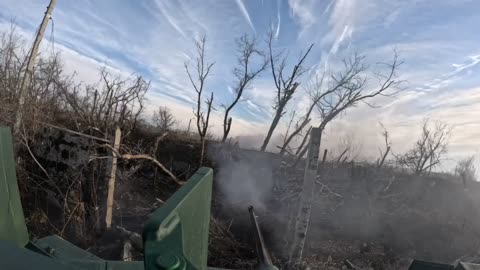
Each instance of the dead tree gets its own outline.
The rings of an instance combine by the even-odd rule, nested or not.
[[[58,87],[61,100],[64,102],[66,111],[70,113],[67,121],[73,121],[75,126],[84,133],[93,133],[90,135],[99,135],[108,140],[114,133],[117,126],[122,130],[122,137],[127,137],[129,133],[136,128],[138,119],[144,108],[145,95],[149,88],[150,83],[144,80],[142,76],[133,74],[125,79],[118,76],[113,76],[104,69],[100,72],[101,78],[100,85],[80,85],[64,80],[55,80],[54,83]]]
[[[460,160],[455,168],[455,174],[460,177],[465,188],[467,187],[467,183],[471,182],[475,182],[476,180],[475,173],[476,175],[476,169],[474,165],[474,157],[473,155]]]
[[[249,38],[246,34],[239,39],[237,41],[238,58],[237,56],[238,66],[233,69],[234,76],[237,80],[235,88],[234,87],[235,99],[228,105],[222,105],[225,109],[223,124],[223,131],[222,144],[226,141],[232,125],[232,119],[229,115],[232,110],[240,100],[245,89],[247,89],[253,81],[268,65],[268,61],[265,60],[264,53],[257,49],[255,40]],[[255,56],[262,57],[261,64],[257,67],[253,68],[255,61]]]
[[[324,130],[329,123],[342,113],[345,113],[347,109],[357,106],[361,102],[371,107],[376,107],[366,101],[378,96],[387,96],[392,97],[400,91],[399,86],[402,82],[396,79],[396,72],[401,63],[398,58],[398,54],[394,51],[394,56],[392,62],[388,63],[379,63],[388,68],[387,74],[375,73],[374,75],[380,85],[372,91],[367,91],[367,75],[364,73],[369,69],[364,63],[364,57],[357,54],[343,61],[343,71],[332,74],[329,79],[328,88],[316,90],[321,93],[325,91],[325,95],[320,94],[321,98],[316,107],[320,117],[320,122],[318,126],[321,132],[319,136],[322,136]],[[303,157],[307,150],[306,146],[298,156],[295,165]]]
[[[270,33],[268,41],[270,66],[276,90],[276,95],[274,107],[275,112],[274,116],[260,150],[265,151],[272,136],[275,129],[284,115],[286,106],[297,90],[300,83],[298,81],[301,75],[308,71],[303,66],[305,60],[314,45],[312,43],[304,54],[303,53],[289,74],[286,70],[287,62],[287,56],[281,53],[277,54],[274,54],[272,46],[273,46],[273,34]]]
[[[154,113],[152,119],[152,120],[156,127],[160,129],[161,131],[165,132],[169,130],[175,125],[176,121],[173,114],[171,112],[168,108],[164,106],[160,106]]]
[[[292,149],[289,147],[288,140],[289,140],[291,136],[290,131],[292,127],[293,122],[295,121],[296,112],[295,110],[291,112],[291,114],[290,119],[288,123],[287,128],[284,135],[283,134],[283,139],[282,146],[278,146],[276,147],[280,149],[280,155],[287,153],[291,155],[293,155],[290,150]],[[298,129],[298,127],[300,120],[297,120],[294,127],[292,128]]]
[[[431,128],[428,119],[423,122],[422,131],[419,139],[417,140],[412,148],[404,154],[396,157],[399,164],[408,168],[409,168],[417,175],[423,174],[430,171],[439,164],[443,155],[447,153],[448,140],[450,135],[450,127],[444,123],[437,121]]]
[[[383,151],[380,149],[379,148],[380,158],[377,162],[377,167],[378,169],[382,167],[386,159],[386,158],[390,152],[391,148],[391,142],[389,137],[389,133],[382,123],[380,123],[380,124],[383,129],[382,135],[384,139],[385,146],[385,150]]]
[[[315,77],[308,87],[309,89],[309,94],[311,98],[311,102],[305,113],[296,123],[294,131],[290,134],[288,134],[288,129],[282,146],[280,149],[280,155],[283,155],[291,142],[292,142],[294,138],[302,134],[303,129],[310,123],[311,119],[311,115],[314,109],[323,97],[331,93],[332,90],[328,90],[323,92],[319,90],[322,89],[325,76],[324,72],[321,76],[315,76]],[[302,148],[304,144],[302,144],[300,148]]]
[[[363,146],[361,142],[357,141],[355,138],[355,134],[351,133],[349,133],[339,137],[339,139],[337,149],[339,153],[341,151],[340,155],[336,158],[336,162],[339,163],[346,163],[348,158],[351,161],[355,160],[361,152]]]
[[[205,48],[206,42],[206,38],[204,35],[201,40],[196,42],[195,43],[197,54],[195,66],[196,78],[193,78],[188,66],[188,63],[185,63],[184,66],[189,79],[194,89],[197,94],[197,106],[194,110],[194,114],[196,118],[196,123],[201,142],[201,155],[199,164],[202,165],[203,163],[205,147],[205,137],[206,137],[209,125],[210,114],[213,107],[213,91],[209,99],[208,97],[205,102],[207,106],[207,110],[206,115],[202,110],[202,96],[205,86],[206,79],[209,75],[214,63],[209,63],[207,60]]]

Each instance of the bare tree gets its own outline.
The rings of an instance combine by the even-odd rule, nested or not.
[[[234,68],[233,73],[237,80],[235,88],[234,87],[235,98],[230,105],[222,105],[225,109],[223,124],[223,132],[222,143],[226,141],[232,125],[232,118],[228,116],[231,111],[240,100],[245,89],[248,88],[251,83],[268,65],[268,61],[265,60],[264,53],[256,48],[256,43],[254,39],[250,39],[247,35],[244,35],[236,41],[238,53],[237,62],[238,60],[238,66]],[[260,65],[255,68],[251,67],[255,64],[255,55],[262,58]]]
[[[269,59],[272,75],[276,89],[276,95],[274,109],[275,111],[274,116],[266,136],[260,149],[261,151],[265,151],[276,127],[285,113],[285,108],[287,104],[292,98],[294,94],[297,90],[299,85],[298,78],[308,70],[303,67],[304,61],[310,52],[314,44],[311,44],[305,53],[303,53],[289,73],[285,70],[287,65],[287,57],[289,56],[282,53],[274,54],[272,46],[273,46],[273,33],[270,33],[268,39],[269,55]]]
[[[42,57],[38,57],[32,71],[32,77],[28,85],[23,97],[22,118],[22,124],[20,129],[29,140],[33,138],[33,134],[41,130],[40,121],[48,121],[56,116],[62,101],[59,97],[58,90],[53,81],[65,76],[59,55],[44,53]],[[27,59],[29,55],[24,38],[17,32],[14,22],[9,29],[0,33],[0,101],[2,109],[0,113],[0,124],[10,124],[15,123],[16,115],[18,111],[19,96]],[[23,125],[27,128],[23,131]],[[17,147],[21,144],[15,144]]]
[[[160,130],[164,132],[169,130],[175,125],[176,121],[173,114],[171,112],[168,108],[164,106],[160,106],[154,113],[152,119],[156,127],[160,128]]]
[[[444,123],[439,121],[435,122],[433,127],[431,127],[428,118],[423,123],[421,136],[410,150],[404,154],[396,157],[399,164],[411,169],[415,174],[419,175],[432,170],[435,166],[439,165],[441,158],[447,151],[448,141],[450,134],[450,127]]]
[[[148,90],[150,83],[145,81],[141,76],[133,74],[127,78],[112,75],[105,69],[100,72],[101,78],[101,88],[96,85],[77,85],[71,82],[55,80],[55,84],[59,89],[60,94],[65,103],[66,109],[75,115],[69,119],[75,122],[76,127],[83,132],[90,130],[100,134],[106,139],[113,135],[117,126],[119,126],[125,137],[135,129],[138,119],[144,108],[145,95]]]
[[[25,65],[27,52],[24,51],[25,41],[18,33],[14,23],[12,23],[9,30],[0,33],[0,87],[3,91],[0,91],[0,98],[5,101],[12,103],[18,99],[18,91],[21,81],[22,71]]]
[[[296,111],[295,110],[290,113],[290,119],[288,123],[287,128],[284,135],[283,134],[283,139],[282,146],[278,146],[276,147],[280,149],[280,154],[282,155],[286,153],[287,153],[293,156],[293,155],[291,152],[292,149],[289,146],[288,141],[291,136],[290,131],[292,127],[293,122],[296,120],[295,126],[293,128],[297,129],[300,121],[300,119],[295,119],[296,113]]]
[[[305,144],[306,144],[307,140],[310,135],[310,133],[313,127],[311,126],[310,126],[307,131],[303,137],[303,138],[300,144],[296,150],[294,156],[296,157],[300,154],[303,149]]]
[[[476,181],[476,169],[474,165],[474,155],[467,157],[459,161],[455,169],[455,174],[460,177],[462,181],[465,188],[467,187],[467,183]]]
[[[367,78],[362,74],[367,68],[363,63],[363,58],[355,54],[353,57],[344,61],[344,71],[331,75],[330,83],[326,89],[321,88],[316,90],[321,97],[316,106],[320,115],[320,123],[318,127],[312,130],[310,137],[310,144],[297,156],[294,167],[309,148],[309,155],[306,162],[305,176],[303,180],[303,189],[299,199],[300,203],[299,205],[294,234],[294,241],[290,250],[289,265],[297,265],[301,262],[304,245],[310,222],[312,202],[312,194],[315,184],[315,177],[307,176],[307,172],[314,168],[316,176],[318,164],[312,164],[312,158],[310,153],[314,152],[315,157],[314,161],[318,163],[318,153],[321,142],[322,134],[327,124],[347,109],[356,105],[361,102],[379,95],[392,95],[396,92],[389,93],[389,89],[397,86],[400,82],[395,79],[395,72],[399,64],[396,52],[392,63],[388,64],[389,70],[388,75],[376,74],[380,84],[380,87],[370,92],[365,91]],[[327,92],[325,95],[319,94],[323,91]]]
[[[386,66],[388,71],[384,74],[380,73],[374,73],[374,77],[378,80],[379,86],[371,91],[367,91],[367,75],[364,73],[369,69],[364,63],[364,57],[356,54],[343,61],[343,70],[330,76],[327,89],[319,88],[315,89],[320,99],[315,105],[320,116],[320,122],[318,126],[321,131],[320,136],[322,136],[324,130],[329,123],[342,113],[345,113],[347,109],[357,106],[361,101],[371,107],[376,107],[366,101],[378,96],[385,96],[392,97],[401,90],[398,88],[402,81],[396,79],[396,72],[398,68],[402,63],[398,58],[398,55],[395,50],[393,60],[389,63],[379,63],[383,66]],[[304,148],[299,155],[295,164],[303,157],[308,148]]]
[[[197,106],[194,112],[196,118],[196,122],[197,128],[201,141],[201,148],[200,167],[203,163],[205,147],[205,137],[206,137],[209,125],[210,114],[213,107],[213,91],[209,99],[208,97],[205,102],[207,106],[207,110],[206,115],[202,110],[202,96],[204,89],[206,80],[209,75],[214,63],[208,63],[205,50],[206,41],[206,37],[204,35],[201,40],[196,42],[195,43],[197,53],[195,66],[196,78],[193,78],[188,66],[188,63],[185,63],[184,66],[189,79],[193,87],[197,94]]]
[[[318,103],[324,96],[329,94],[331,92],[329,91],[322,92],[318,90],[322,88],[325,76],[325,73],[322,73],[322,75],[318,75],[314,77],[314,78],[307,88],[309,89],[309,93],[311,100],[311,102],[304,115],[298,120],[292,133],[288,135],[288,129],[282,146],[280,149],[280,155],[283,155],[288,147],[295,137],[302,135],[303,129],[310,123],[311,119],[311,115]],[[300,151],[303,150],[303,145],[302,143]]]
[[[383,152],[380,148],[379,150],[380,158],[377,162],[377,168],[381,168],[383,165],[386,159],[386,158],[390,152],[391,148],[391,141],[389,135],[389,133],[385,127],[380,121],[379,123],[383,129],[382,136],[384,139],[385,149]]]
[[[348,160],[353,161],[358,157],[362,150],[363,145],[362,142],[357,140],[354,133],[349,133],[339,137],[337,148],[338,153],[340,153],[336,159],[337,164],[338,163],[344,163],[348,161]]]

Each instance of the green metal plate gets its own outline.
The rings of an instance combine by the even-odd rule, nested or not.
[[[24,246],[29,242],[29,237],[25,222],[20,196],[17,184],[12,138],[10,130],[8,127],[0,127],[0,240],[7,240],[15,243],[19,246]]]
[[[60,270],[69,270],[82,269],[71,265],[68,265],[60,261],[54,260],[50,258],[21,247],[19,247],[11,241],[0,240],[0,269],[5,269],[26,270],[37,269]]]
[[[145,225],[143,235],[145,251],[145,270],[160,269],[162,264],[169,264],[168,269],[190,269],[207,270],[208,241],[210,214],[213,174],[213,170],[209,168],[200,168],[180,189],[167,200],[163,206],[155,211]],[[179,259],[177,266],[175,259]]]
[[[63,260],[102,260],[102,259],[85,250],[78,247],[71,243],[56,235],[52,235],[47,237],[42,238],[34,242],[35,246],[50,256],[56,259]]]

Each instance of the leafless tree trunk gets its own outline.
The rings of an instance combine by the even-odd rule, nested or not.
[[[380,124],[383,129],[382,135],[384,139],[385,146],[385,150],[383,153],[380,149],[380,158],[377,164],[377,168],[380,169],[383,165],[391,149],[391,143],[388,132],[382,123],[380,123]]]
[[[291,99],[298,88],[299,84],[297,81],[303,73],[307,71],[303,66],[304,61],[310,52],[313,46],[313,43],[299,59],[289,74],[286,74],[285,68],[287,63],[287,56],[283,56],[282,53],[274,55],[272,46],[273,39],[273,35],[271,32],[268,39],[269,53],[269,60],[273,78],[276,89],[276,96],[274,108],[275,110],[274,116],[266,136],[260,149],[261,151],[265,151],[276,127],[285,113],[285,108],[287,104]]]
[[[291,112],[291,114],[290,119],[288,123],[287,128],[284,135],[283,134],[283,139],[282,146],[278,146],[276,147],[280,149],[280,153],[278,154],[282,155],[286,153],[288,153],[294,155],[289,151],[291,150],[289,146],[290,132],[293,123],[295,119],[296,113],[295,109],[294,111]],[[297,121],[294,128],[298,129],[299,120],[297,120]]]
[[[283,143],[282,147],[280,149],[280,155],[283,155],[285,151],[288,147],[295,137],[300,135],[305,127],[310,123],[311,119],[311,115],[314,109],[323,97],[331,93],[331,91],[322,92],[318,89],[322,89],[323,84],[325,76],[325,73],[320,76],[316,76],[312,83],[309,85],[310,91],[310,96],[312,101],[306,112],[304,116],[302,116],[296,124],[295,129],[287,138]],[[287,132],[288,135],[288,129]]]
[[[311,125],[305,134],[303,138],[301,143],[297,149],[295,153],[295,157],[299,157],[298,156],[302,151],[304,149],[305,143],[306,143],[311,131],[313,127]]]
[[[204,121],[202,117],[202,127],[203,127],[201,135],[201,147],[200,166],[202,166],[204,158],[205,148],[205,139],[209,125],[209,122],[211,111],[213,107],[213,100],[214,96],[212,91],[210,98],[208,98],[205,102],[207,106],[207,113]]]
[[[245,89],[248,88],[252,81],[267,67],[268,63],[269,62],[262,58],[262,62],[259,67],[253,68],[251,66],[255,63],[253,57],[258,56],[264,58],[264,53],[260,51],[256,48],[256,43],[254,39],[249,39],[247,35],[243,35],[237,42],[237,48],[239,55],[237,59],[238,63],[238,67],[235,67],[233,73],[237,81],[235,89],[234,87],[235,98],[230,105],[222,105],[225,109],[223,124],[223,131],[222,144],[226,141],[232,125],[232,119],[229,115],[231,111],[240,100]]]
[[[341,163],[342,159],[344,156],[350,149],[349,147],[346,147],[344,151],[339,155],[336,162],[339,163]]]
[[[344,112],[349,108],[355,107],[360,101],[375,109],[375,106],[366,101],[377,96],[393,96],[401,90],[397,88],[402,82],[396,79],[396,74],[398,67],[402,64],[398,58],[398,54],[394,50],[394,56],[391,63],[379,63],[389,69],[385,74],[378,73],[374,74],[379,84],[378,88],[368,93],[366,87],[367,78],[364,73],[368,68],[364,63],[364,57],[360,56],[356,54],[349,58],[343,61],[343,71],[330,75],[329,85],[327,89],[316,88],[317,94],[321,97],[316,106],[321,118],[318,128],[323,132],[326,126],[339,115]],[[303,157],[307,150],[305,147],[298,156],[295,165]]]
[[[202,96],[204,89],[206,80],[209,75],[214,63],[209,63],[207,60],[205,48],[206,44],[206,38],[204,35],[201,40],[195,43],[197,54],[195,66],[196,68],[196,79],[193,78],[187,63],[184,64],[186,72],[193,87],[197,94],[197,106],[194,112],[196,119],[196,123],[201,142],[201,155],[199,163],[201,167],[203,163],[205,147],[205,137],[207,133],[209,125],[210,114],[213,107],[213,91],[210,97],[205,102],[207,106],[207,113],[202,112]]]

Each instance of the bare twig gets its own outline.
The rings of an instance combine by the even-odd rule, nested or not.
[[[91,139],[108,143],[110,143],[110,141],[106,139],[90,135],[78,132],[62,127],[61,127],[47,123],[41,122],[39,122],[39,123],[47,126],[53,128],[66,132],[77,135],[83,137]]]
[[[182,185],[183,185],[183,182],[177,179],[177,177],[161,163],[156,159],[148,155],[144,154],[121,154],[115,149],[109,145],[107,144],[100,145],[108,148],[112,151],[116,152],[119,158],[130,160],[131,159],[143,159],[148,160],[152,162],[173,179],[177,184]]]

